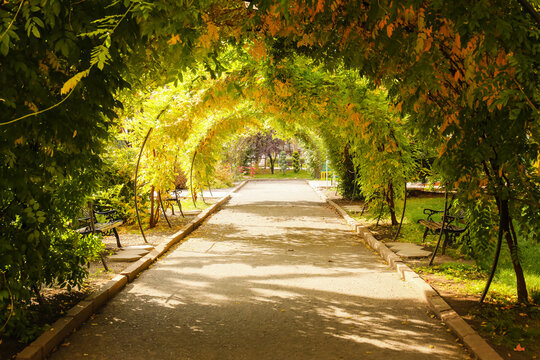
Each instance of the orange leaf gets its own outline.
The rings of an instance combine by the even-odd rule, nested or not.
[[[170,40],[168,40],[168,44],[170,45],[174,45],[179,42],[181,42],[180,38],[178,34],[174,35],[172,35]]]
[[[391,23],[390,25],[386,26],[388,27],[386,28],[388,37],[391,37],[393,31],[393,27]]]
[[[525,349],[526,348],[522,347],[519,343],[514,350],[514,351],[519,352],[525,351]]]

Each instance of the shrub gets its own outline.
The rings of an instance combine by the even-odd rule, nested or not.
[[[294,172],[297,173],[300,171],[300,157],[298,151],[294,151],[292,155],[292,164]]]
[[[287,169],[287,156],[285,151],[281,151],[278,157],[278,165],[283,173],[285,173]]]

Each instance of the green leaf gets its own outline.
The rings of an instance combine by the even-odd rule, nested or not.
[[[40,33],[37,27],[36,26],[32,26],[32,33],[36,38],[40,38]]]

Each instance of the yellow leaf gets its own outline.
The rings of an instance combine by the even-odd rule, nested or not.
[[[77,130],[75,130],[73,134],[73,138],[75,138],[77,134]]]
[[[37,106],[34,103],[25,101],[25,105],[31,110],[35,112],[39,111],[38,110]]]
[[[16,139],[14,143],[17,144],[22,144],[23,142],[23,136],[19,137],[21,138]]]
[[[77,85],[81,80],[83,78],[89,75],[89,69],[85,70],[76,74],[67,81],[64,84],[61,90],[61,94],[63,95],[68,93],[77,86]]]

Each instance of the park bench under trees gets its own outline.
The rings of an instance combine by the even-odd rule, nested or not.
[[[93,202],[89,201],[86,207],[82,211],[82,217],[77,219],[79,226],[76,231],[82,235],[113,233],[116,239],[118,248],[122,247],[116,227],[122,225],[123,221],[117,211],[108,206],[98,205],[94,206]]]
[[[428,235],[439,235],[442,229],[444,237],[442,248],[442,254],[445,254],[446,246],[450,243],[454,242],[458,235],[466,232],[469,224],[463,224],[464,215],[463,217],[458,211],[452,215],[447,214],[444,223],[444,228],[442,217],[445,211],[441,210],[435,210],[426,208],[422,211],[427,215],[427,218],[418,220],[418,223],[425,227],[425,229],[422,241],[423,243]],[[435,216],[440,214],[441,218],[441,221],[436,221]]]
[[[185,195],[182,194],[182,191],[188,189],[176,189],[174,190],[169,192],[169,196],[165,199],[166,203],[171,206],[172,215],[175,215],[174,210],[174,205],[172,204],[176,203],[183,218],[185,216],[182,209],[181,200],[187,198],[187,194]],[[165,209],[163,209],[163,210],[165,214]]]

